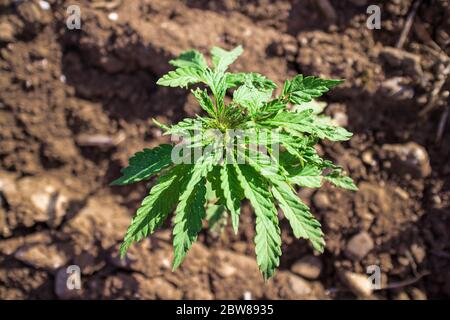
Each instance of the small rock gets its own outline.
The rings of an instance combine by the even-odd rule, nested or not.
[[[325,192],[318,192],[314,195],[313,200],[313,202],[317,209],[322,210],[329,209],[331,204],[328,196]]]
[[[249,291],[245,291],[243,294],[243,300],[252,300],[252,293]]]
[[[426,256],[426,252],[425,249],[417,244],[412,244],[410,248],[416,262],[418,263],[422,263],[424,260]]]
[[[386,144],[382,146],[380,156],[383,160],[387,160],[390,164],[390,170],[394,173],[400,175],[409,175],[414,178],[423,178],[429,176],[431,173],[431,168],[428,153],[423,147],[414,142],[410,142],[405,144]]]
[[[15,30],[13,25],[7,22],[1,22],[0,25],[0,42],[11,42],[14,40]]]
[[[301,296],[310,294],[312,291],[310,284],[305,280],[295,275],[291,274],[289,277],[289,286],[294,293]]]
[[[330,24],[334,24],[335,23],[337,19],[337,15],[335,10],[333,6],[330,2],[329,0],[318,0],[317,3],[318,6]]]
[[[410,299],[407,293],[403,291],[400,291],[400,292],[394,295],[394,300],[410,300]]]
[[[404,70],[408,74],[412,76],[421,77],[423,73],[420,63],[420,57],[416,55],[403,50],[391,47],[384,47],[380,53],[380,57],[391,67],[398,68]]]
[[[371,296],[373,290],[372,288],[372,284],[369,279],[366,275],[354,273],[349,271],[344,271],[339,273],[341,279],[352,292],[359,297],[363,297],[363,298]]]
[[[312,255],[308,255],[297,261],[291,266],[291,271],[305,278],[313,280],[319,277],[323,267],[322,261],[318,258]]]
[[[407,83],[406,82],[405,78],[401,77],[396,77],[385,80],[381,85],[380,91],[387,96],[399,101],[412,99],[414,97],[415,93],[413,88],[403,83]]]
[[[40,8],[43,10],[49,10],[51,8],[50,4],[46,1],[40,0],[39,3]]]
[[[411,288],[410,291],[410,295],[413,300],[427,300],[427,296],[424,292],[417,288]]]
[[[371,166],[375,166],[376,164],[376,160],[374,159],[373,152],[369,150],[367,150],[362,153],[362,161],[366,164]]]
[[[119,17],[117,13],[116,12],[112,12],[108,14],[108,19],[112,21],[117,21]]]
[[[227,278],[232,276],[237,272],[236,268],[232,265],[228,263],[223,263],[219,265],[216,270],[220,277],[221,276],[223,278]]]
[[[64,251],[60,250],[57,245],[51,245],[37,244],[33,245],[25,246],[19,249],[14,255],[15,258],[31,266],[36,268],[45,269],[51,271],[55,270],[61,267],[67,263],[68,258]]]
[[[348,241],[345,252],[348,257],[355,260],[362,260],[374,247],[374,243],[371,237],[368,233],[363,231],[354,236]]]

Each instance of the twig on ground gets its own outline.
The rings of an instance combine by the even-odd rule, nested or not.
[[[405,287],[413,284],[417,282],[423,278],[425,276],[429,275],[430,273],[429,271],[425,271],[414,278],[405,280],[404,281],[394,282],[391,283],[379,289],[376,290],[379,290],[396,289]]]
[[[438,143],[441,141],[447,121],[450,111],[450,110],[449,106],[446,106],[443,113],[442,114],[440,119],[436,136],[436,143]]]
[[[407,17],[400,36],[396,45],[397,48],[402,48],[411,29],[415,16],[420,5],[422,1],[423,0],[415,0],[409,13]]]
[[[450,253],[447,253],[442,251],[432,250],[431,253],[436,256],[444,258],[450,259]]]
[[[448,60],[444,62],[441,63],[447,64],[446,65],[442,71],[438,74],[438,78],[436,82],[435,83],[434,87],[430,94],[427,105],[420,111],[419,116],[422,117],[424,116],[432,110],[434,109],[439,98],[441,90],[447,80],[448,76],[450,73],[450,64]]]

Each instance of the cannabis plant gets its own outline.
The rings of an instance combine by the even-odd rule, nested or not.
[[[156,122],[166,134],[178,137],[182,142],[171,144],[164,144],[152,149],[145,149],[130,158],[128,167],[122,170],[122,176],[111,184],[122,185],[134,183],[157,176],[157,180],[137,211],[126,234],[120,249],[122,258],[133,242],[138,241],[152,233],[164,223],[174,209],[173,245],[174,249],[173,270],[180,265],[201,230],[205,220],[210,226],[218,221],[226,221],[229,217],[234,233],[238,231],[241,203],[247,199],[253,208],[256,218],[255,248],[257,263],[265,279],[270,278],[279,264],[281,252],[281,240],[277,205],[291,225],[295,237],[308,239],[316,251],[323,252],[325,243],[320,223],[296,194],[299,187],[319,188],[325,180],[344,189],[356,190],[356,186],[340,167],[320,157],[314,147],[321,138],[336,141],[348,140],[352,134],[322,114],[323,106],[313,100],[342,82],[310,76],[297,75],[291,80],[286,80],[279,96],[274,96],[276,84],[259,73],[233,73],[226,71],[243,51],[240,45],[230,51],[215,47],[211,51],[212,66],[209,66],[204,56],[196,50],[187,51],[169,63],[177,68],[158,80],[157,85],[186,88],[195,85],[191,91],[204,112],[194,118],[187,118],[176,124],[169,126]]]

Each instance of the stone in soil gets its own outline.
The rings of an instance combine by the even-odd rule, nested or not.
[[[323,266],[321,259],[312,255],[308,255],[295,262],[291,267],[291,271],[296,274],[311,280],[317,279],[320,276]]]
[[[359,274],[348,271],[343,271],[339,273],[341,279],[350,290],[357,296],[362,298],[366,298],[372,296],[372,284],[369,279],[367,275]]]
[[[374,243],[372,237],[367,232],[363,231],[355,235],[348,241],[345,252],[348,257],[355,260],[362,260],[374,247]]]
[[[381,147],[380,158],[384,160],[384,165],[386,169],[397,175],[413,178],[424,178],[430,175],[431,171],[429,156],[425,148],[414,142],[410,142],[403,144],[386,144]]]

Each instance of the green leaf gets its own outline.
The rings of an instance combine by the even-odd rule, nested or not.
[[[212,92],[216,102],[217,108],[217,112],[220,113],[225,105],[223,100],[225,96],[227,88],[226,85],[225,74],[222,72],[212,71],[208,68],[204,75],[205,82],[210,88]]]
[[[120,248],[120,254],[123,259],[127,250],[133,242],[139,241],[143,238],[154,232],[157,227],[161,226],[178,201],[180,193],[183,189],[186,182],[190,176],[191,165],[177,165],[166,174],[160,177],[155,185],[150,191],[149,195],[145,197],[135,215],[128,229],[123,242]]]
[[[263,177],[258,173],[249,165],[239,165],[235,164],[237,175],[246,198],[248,198],[255,211],[256,217],[256,223],[255,250],[257,259],[257,263],[265,279],[270,278],[279,264],[279,258],[281,255],[281,241],[280,230],[278,224],[277,211],[274,205],[272,197],[268,185]]]
[[[337,187],[354,191],[358,191],[358,187],[356,186],[351,178],[342,174],[339,170],[334,170],[329,174],[324,177],[325,179]]]
[[[331,141],[344,141],[349,139],[353,135],[343,128],[327,124],[327,122],[321,121],[314,115],[312,110],[308,109],[298,113],[285,111],[277,113],[274,117],[263,121],[265,123],[274,127],[280,127],[292,134],[302,137],[306,133],[314,135],[322,139],[327,139]]]
[[[307,164],[305,167],[299,167],[288,170],[290,175],[289,178],[290,183],[296,184],[303,187],[316,188],[321,187],[323,177],[321,176],[322,170],[314,165]]]
[[[195,89],[197,90],[191,90],[191,91],[199,103],[203,110],[205,110],[210,116],[214,117],[217,113],[213,102],[209,96],[206,89],[203,90],[199,88]]]
[[[219,154],[213,153],[201,156],[196,162],[192,171],[192,175],[185,189],[179,199],[179,203],[176,209],[174,224],[173,235],[174,256],[173,263],[173,270],[175,270],[183,261],[187,252],[195,241],[202,226],[202,220],[205,216],[206,186],[206,177],[208,173],[219,160]]]
[[[223,166],[215,165],[217,166],[213,166],[212,170],[208,173],[207,178],[207,179],[210,184],[216,200],[216,203],[224,204],[225,203],[222,186],[221,185],[221,167]]]
[[[197,183],[183,193],[180,198],[180,202],[177,208],[174,223],[173,236],[174,234],[173,243],[174,249],[173,270],[175,270],[183,261],[187,252],[195,241],[202,227],[202,220],[205,216],[205,204],[206,188],[204,179],[199,179]],[[188,184],[192,184],[191,180]]]
[[[312,76],[303,77],[303,75],[298,75],[290,81],[288,79],[285,83],[283,90],[282,95],[287,97],[290,102],[297,105],[304,103],[309,102],[313,99],[319,97],[324,93],[328,91],[335,86],[343,82],[342,80],[332,80],[324,79]]]
[[[173,145],[164,144],[152,149],[145,149],[131,157],[129,161],[129,166],[121,170],[123,176],[113,181],[110,185],[124,185],[138,182],[147,179],[172,164],[171,153]]]
[[[189,67],[198,68],[202,70],[204,70],[209,67],[208,66],[204,57],[201,53],[196,50],[190,50],[182,53],[181,53],[177,59],[171,60],[168,62],[172,65],[179,68]]]
[[[318,114],[322,113],[327,106],[327,103],[325,102],[314,100],[309,101],[311,102],[302,103],[304,104],[294,106],[292,110],[295,112],[301,112],[305,110],[311,109],[313,114]]]
[[[310,240],[314,248],[318,251],[322,253],[324,249],[325,243],[320,223],[314,218],[309,209],[298,197],[287,183],[283,181],[274,181],[272,188],[273,195],[278,201],[286,217],[289,221],[294,233],[297,238],[302,238]]]
[[[238,89],[234,91],[233,96],[233,101],[236,103],[249,110],[250,114],[255,114],[258,109],[261,109],[262,104],[270,100],[272,93],[273,89],[259,89],[255,87],[250,83],[246,83],[238,88]]]
[[[187,88],[188,85],[198,83],[203,81],[203,73],[201,69],[194,67],[181,67],[183,68],[178,68],[174,71],[170,71],[165,75],[158,80],[156,84],[163,86],[178,87]]]
[[[231,64],[243,53],[243,49],[242,46],[237,46],[237,47],[230,51],[225,50],[219,47],[213,47],[211,50],[212,60],[215,71],[219,71],[224,72],[228,67]]]
[[[273,81],[258,73],[226,73],[226,80],[227,88],[232,88],[240,86],[247,82],[252,83],[256,88],[261,89],[276,89],[277,85]]]
[[[221,187],[225,201],[226,206],[231,214],[232,227],[236,235],[238,231],[240,210],[241,200],[243,198],[243,190],[242,190],[235,170],[232,164],[223,164],[221,170]]]

